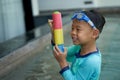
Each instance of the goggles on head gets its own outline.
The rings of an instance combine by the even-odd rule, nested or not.
[[[83,20],[89,24],[92,28],[96,29],[95,25],[93,23],[87,16],[85,13],[80,11],[81,12],[75,12],[72,17],[71,19],[74,20],[72,19],[76,19],[80,21]]]

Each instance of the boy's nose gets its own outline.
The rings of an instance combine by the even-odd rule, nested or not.
[[[71,33],[71,35],[76,35],[76,31],[74,30],[72,30]]]

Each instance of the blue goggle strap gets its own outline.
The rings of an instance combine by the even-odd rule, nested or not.
[[[96,28],[92,21],[82,12],[76,12],[78,13],[75,12],[72,17],[71,19],[74,20],[72,19],[76,19],[80,21],[83,20],[88,23],[89,23],[92,28],[96,29]]]

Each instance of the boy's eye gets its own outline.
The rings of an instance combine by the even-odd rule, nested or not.
[[[72,29],[73,30],[74,30],[73,26]]]
[[[81,31],[81,29],[77,29],[77,31]]]

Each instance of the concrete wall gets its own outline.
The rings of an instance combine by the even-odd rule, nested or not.
[[[39,14],[39,9],[38,4],[38,0],[31,0],[32,2],[32,4],[33,16],[38,16]]]
[[[22,5],[22,0],[0,0],[0,42],[7,40],[22,34],[25,33],[24,18],[23,10]]]
[[[94,0],[96,8],[97,7],[116,7],[120,6],[120,0]]]
[[[76,9],[81,8],[88,8],[103,7],[113,7],[120,6],[120,0],[62,0],[64,1],[60,0],[38,0],[39,8],[40,11],[54,10],[63,9],[61,10],[71,9],[75,9],[78,8]],[[92,1],[92,4],[85,4],[86,1]]]
[[[2,4],[0,0],[0,42],[4,41],[5,37],[4,29],[3,20],[2,8]]]
[[[87,8],[92,7],[94,6],[94,3],[89,5],[85,5],[84,2],[87,1],[93,1],[91,0],[62,0],[64,1],[60,0],[40,0],[38,1],[39,5],[39,10],[42,11],[49,10],[53,10],[64,9],[62,10],[67,9],[71,9],[78,8],[89,7]]]

